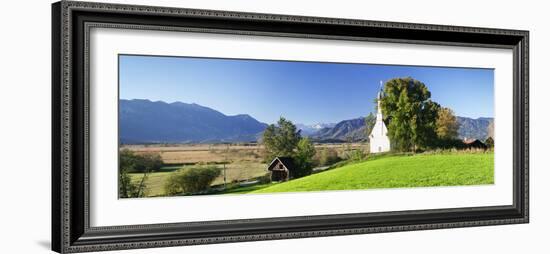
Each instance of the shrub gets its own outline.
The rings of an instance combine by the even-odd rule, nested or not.
[[[485,145],[486,144],[488,148],[493,148],[494,146],[494,139],[492,137],[488,137],[485,141]]]
[[[257,178],[257,180],[258,180],[260,184],[264,184],[271,183],[271,173],[269,172],[265,174],[264,175]]]
[[[293,157],[293,159],[295,166],[294,170],[290,171],[290,178],[297,178],[309,175],[312,173],[313,163],[313,157],[315,156],[316,152],[314,145],[310,142],[309,138],[301,138],[297,145],[297,149]]]
[[[326,166],[331,165],[340,161],[341,159],[338,155],[337,151],[335,149],[331,148],[327,148],[320,151],[319,155],[317,157],[319,158],[317,158],[319,166]]]
[[[180,172],[176,173],[169,177],[167,181],[164,186],[165,193],[168,195],[173,195],[181,193],[195,193],[207,191],[212,183],[221,173],[221,169],[215,166],[202,166],[198,167],[195,167],[184,169]]]
[[[459,139],[440,139],[433,145],[435,146],[431,148],[434,149],[438,149],[436,148],[443,149],[464,149],[465,147],[464,143]]]
[[[164,190],[165,194],[171,196],[183,193],[183,189],[179,181],[179,174],[177,173],[173,173],[175,174],[170,175],[166,181],[164,185]]]

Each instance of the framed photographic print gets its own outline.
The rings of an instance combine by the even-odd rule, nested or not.
[[[62,253],[355,234],[523,223],[528,223],[528,69],[528,31],[387,22],[96,3],[61,1],[52,5],[52,135],[52,249]]]

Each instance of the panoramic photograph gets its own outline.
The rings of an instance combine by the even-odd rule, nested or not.
[[[213,58],[169,56],[119,55],[118,198],[125,198],[213,195],[230,195],[363,190],[373,189],[494,185],[494,69],[430,66],[415,66],[270,60]]]

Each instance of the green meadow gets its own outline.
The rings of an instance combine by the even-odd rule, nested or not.
[[[248,193],[266,193],[289,192],[368,189],[443,186],[481,185],[494,183],[494,153],[453,153],[451,154],[439,154],[387,156],[350,164],[320,173],[254,190]]]

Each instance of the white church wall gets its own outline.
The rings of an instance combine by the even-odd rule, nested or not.
[[[378,103],[376,121],[374,126],[369,137],[370,149],[370,153],[377,153],[390,151],[390,143],[389,139],[387,135],[387,129],[383,120],[383,116],[381,111],[380,100],[382,97],[382,92],[380,91],[377,97]],[[382,87],[382,81],[381,84]]]
[[[378,137],[380,138],[371,138],[370,143],[370,152],[373,153],[377,153],[390,151],[390,143],[388,138]]]

